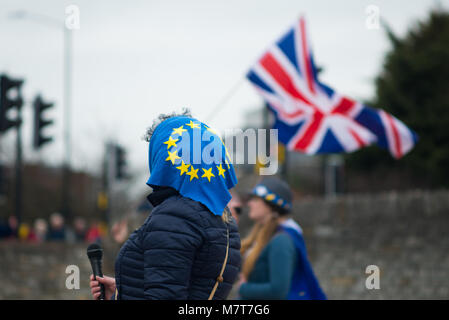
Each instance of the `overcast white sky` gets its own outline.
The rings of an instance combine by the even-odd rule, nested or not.
[[[322,0],[271,0],[181,1],[41,0],[37,1],[0,0],[0,72],[27,79],[23,91],[27,103],[24,107],[24,150],[26,159],[42,159],[56,166],[63,159],[62,96],[63,37],[62,31],[28,20],[9,20],[8,14],[19,9],[51,16],[62,21],[66,18],[65,7],[72,4],[77,5],[80,11],[80,29],[74,32],[73,40],[72,161],[76,167],[91,170],[99,169],[104,139],[112,137],[127,147],[131,168],[142,172],[142,185],[146,181],[147,145],[141,138],[146,128],[159,113],[189,107],[197,118],[204,120],[210,112],[239,80],[243,78],[248,68],[302,13],[306,16],[312,46],[317,64],[325,68],[320,80],[352,98],[368,99],[375,93],[373,80],[380,70],[384,56],[390,46],[383,30],[371,30],[365,27],[367,5],[377,5],[381,15],[398,35],[403,36],[408,28],[428,15],[429,10],[439,3],[448,9],[449,1],[423,0],[408,1],[390,0],[381,1],[349,0],[340,1]],[[261,99],[246,81],[242,81],[220,112],[209,124],[220,130],[237,127],[243,123],[245,113],[261,104]],[[55,137],[55,142],[46,146],[38,154],[31,149],[32,112],[30,102],[38,91],[47,99],[56,103],[56,109],[47,113],[56,120],[56,124],[46,131]],[[2,140],[3,157],[12,147],[14,132],[9,132]],[[14,159],[13,153],[5,158]]]

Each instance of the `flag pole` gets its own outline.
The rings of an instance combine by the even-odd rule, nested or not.
[[[206,122],[210,122],[219,112],[222,108],[234,94],[240,86],[243,81],[244,77],[240,77],[239,79],[231,88],[222,98],[219,102],[212,110],[206,118]]]

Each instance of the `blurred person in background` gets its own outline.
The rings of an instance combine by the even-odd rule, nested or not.
[[[41,218],[39,218],[35,220],[33,230],[34,238],[33,240],[38,243],[44,242],[45,241],[47,236],[48,226],[47,222],[43,219]]]
[[[0,239],[13,239],[17,238],[18,228],[18,222],[16,217],[14,216],[9,216],[6,222],[4,223],[0,223]]]
[[[251,197],[248,203],[249,209],[249,217],[256,223],[250,233],[242,242],[241,252],[244,260],[241,277],[239,283],[239,296],[243,299],[285,299],[292,300],[315,299],[327,299],[321,289],[308,260],[301,228],[294,220],[289,217],[289,213],[292,207],[292,193],[287,183],[276,177],[266,177],[251,191]]]
[[[24,222],[22,223],[21,223],[18,229],[18,236],[19,240],[23,241],[34,241],[35,237],[34,233],[29,224],[25,222]]]
[[[94,221],[91,225],[87,231],[86,236],[85,238],[87,242],[91,243],[96,242],[101,242],[102,234],[100,228],[99,222],[98,221]]]
[[[122,244],[127,240],[128,236],[128,221],[126,218],[122,220],[114,223],[111,229],[111,233],[112,237],[116,243],[121,244]]]
[[[7,222],[2,218],[0,220],[0,239],[6,238],[8,236],[9,232],[9,230]]]
[[[76,242],[82,242],[86,241],[87,230],[87,226],[86,221],[84,218],[80,217],[76,217],[74,220],[73,224],[73,228],[74,236]]]
[[[228,207],[231,213],[237,224],[239,223],[239,218],[242,212],[242,204],[241,200],[239,196],[236,191],[232,191],[230,192],[232,197],[228,205]]]
[[[56,212],[50,216],[50,228],[49,228],[47,236],[47,240],[52,241],[65,241],[66,239],[66,233],[65,222],[63,217],[60,213]]]
[[[205,124],[191,117],[186,111],[183,115],[161,115],[147,131],[146,139],[149,143],[149,166],[151,174],[147,184],[154,190],[148,197],[154,208],[141,227],[135,230],[122,246],[115,263],[115,277],[92,278],[90,283],[93,298],[98,299],[100,292],[99,282],[105,285],[107,299],[134,299],[191,300],[226,299],[239,271],[240,263],[240,239],[236,224],[226,206],[231,198],[229,191],[237,182],[234,169],[227,159],[226,150],[220,138]],[[198,140],[189,140],[198,134],[200,139],[207,134],[213,138],[215,159],[207,164],[203,159],[203,152],[209,144],[199,142],[197,151],[200,152],[198,161],[192,161],[195,150],[191,151],[190,147]],[[181,152],[192,156],[181,161],[178,152],[181,145],[185,145]]]

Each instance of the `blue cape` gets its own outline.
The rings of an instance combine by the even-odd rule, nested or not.
[[[305,245],[302,235],[297,231],[291,228],[280,225],[279,228],[291,236],[297,251],[298,261],[297,267],[293,275],[292,284],[287,299],[290,300],[327,300],[325,293],[322,290],[309,262]]]
[[[232,197],[228,190],[237,184],[237,179],[227,151],[220,137],[207,125],[193,118],[180,116],[166,119],[157,126],[150,140],[149,149],[149,162],[150,176],[147,182],[150,187],[161,186],[167,186],[176,189],[181,195],[202,203],[215,215],[222,215],[224,209]]]

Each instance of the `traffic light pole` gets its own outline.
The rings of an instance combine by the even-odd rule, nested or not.
[[[71,128],[70,123],[71,117],[70,113],[71,109],[71,76],[72,66],[71,62],[72,54],[72,31],[66,27],[65,21],[61,20],[45,15],[22,10],[18,10],[10,15],[11,18],[20,19],[28,19],[38,23],[46,25],[53,28],[62,29],[63,33],[64,52],[63,53],[63,89],[64,117],[64,132],[65,158],[62,167],[63,174],[62,185],[61,211],[66,218],[70,218],[70,194],[71,172],[70,168],[71,158],[71,142],[70,133]]]
[[[103,167],[103,189],[102,191],[107,200],[107,206],[104,208],[99,208],[102,212],[104,220],[108,226],[110,225],[111,219],[110,214],[111,216],[111,212],[112,194],[112,190],[111,190],[114,179],[114,166],[115,160],[114,146],[112,143],[108,142],[105,147],[105,151]]]
[[[12,79],[5,75],[0,75],[0,132],[2,134],[12,128],[16,127],[16,155],[15,176],[16,174],[15,183],[15,200],[14,209],[17,220],[20,224],[22,217],[22,141],[21,130],[22,118],[21,109],[23,104],[23,100],[21,94],[21,87],[23,83],[23,80]],[[16,109],[16,118],[11,119],[7,112],[13,109]],[[15,97],[11,97],[11,92],[14,92],[14,89],[16,93]]]
[[[15,183],[15,213],[17,220],[19,226],[22,221],[22,144],[21,123],[15,128],[17,129],[16,138],[16,153],[15,176],[16,174]],[[18,112],[18,118],[21,119],[21,110],[19,107]]]

